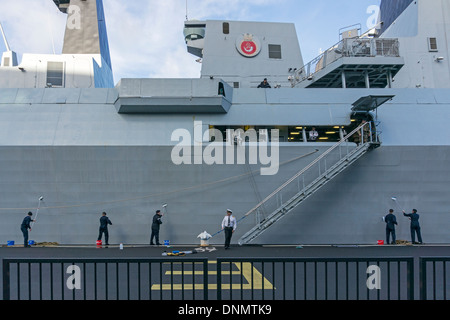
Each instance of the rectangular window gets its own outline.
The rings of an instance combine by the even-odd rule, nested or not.
[[[428,44],[430,53],[431,52],[436,52],[438,51],[437,40],[436,38],[432,37],[433,38],[428,38]]]
[[[223,33],[225,34],[229,34],[230,31],[229,24],[228,22],[224,22],[223,25]]]
[[[279,45],[269,44],[269,58],[274,59],[280,59],[282,58],[281,51],[281,45]]]
[[[4,59],[4,63],[3,66],[5,67],[9,67],[10,65],[10,59],[9,57],[5,57]]]
[[[48,86],[55,87],[63,87],[64,85],[64,62],[47,62],[47,80],[46,82]]]

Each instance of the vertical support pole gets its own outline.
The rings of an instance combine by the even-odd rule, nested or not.
[[[217,281],[216,279],[217,287],[217,300],[220,301],[222,300],[222,262],[219,257],[217,260]]]
[[[209,288],[208,281],[208,259],[205,259],[203,262],[203,278],[204,296],[204,301],[208,301],[208,292]]]
[[[346,80],[345,71],[343,70],[341,74],[342,83],[342,87],[344,90],[347,86],[346,85]]]
[[[7,260],[3,259],[3,300],[8,301],[10,300],[10,264]],[[19,263],[18,266],[18,273],[20,273],[19,267]],[[20,295],[19,298],[20,300]]]
[[[390,69],[387,74],[387,78],[388,88],[392,88],[392,73]]]
[[[419,285],[420,291],[420,300],[426,300],[427,298],[427,288],[426,283],[427,285],[426,265],[426,260],[421,257],[420,259],[419,257],[420,275],[419,274],[420,281]]]
[[[408,300],[414,300],[414,260],[413,258],[409,258],[407,262],[407,276],[408,282],[407,280],[408,290]]]

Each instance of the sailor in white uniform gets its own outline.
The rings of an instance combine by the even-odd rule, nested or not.
[[[232,211],[229,209],[227,209],[227,214],[224,218],[222,222],[222,230],[224,230],[225,234],[225,249],[229,249],[232,235],[236,229],[237,225],[236,217],[232,216]]]
[[[312,141],[316,141],[318,137],[318,132],[317,132],[315,127],[313,127],[311,131],[309,133],[309,140]]]

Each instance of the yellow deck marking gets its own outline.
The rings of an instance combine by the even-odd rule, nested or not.
[[[205,273],[202,271],[176,271],[170,272],[172,271],[166,271],[165,275],[172,275],[170,274],[177,275],[192,275],[193,273],[196,275],[202,275]],[[217,271],[208,271],[208,275],[217,275]],[[232,271],[231,274],[234,275],[239,275],[242,273],[239,271]],[[230,271],[222,271],[222,274],[229,275],[230,275]]]
[[[258,290],[267,289],[272,290],[273,286],[270,281],[265,278],[254,266],[252,269],[252,264],[248,262],[236,262],[231,264],[236,266],[239,271],[222,270],[222,275],[226,276],[235,275],[241,275],[244,277],[245,281],[238,279],[237,283],[222,283],[222,289],[225,290],[230,289],[234,290],[252,290],[250,289]],[[172,284],[155,284],[151,286],[151,290],[203,290],[205,285],[201,284],[183,283]],[[193,271],[185,270],[183,271],[176,270],[172,271],[166,271],[165,275],[171,276],[194,275],[203,275],[204,271]],[[217,283],[208,283],[208,290],[217,290]],[[212,275],[217,276],[217,271],[210,270],[212,271],[208,271],[208,275]],[[209,264],[217,264],[217,261],[208,261]],[[225,278],[225,281],[230,280]]]

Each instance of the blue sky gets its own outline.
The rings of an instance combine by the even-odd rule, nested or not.
[[[196,78],[200,76],[200,65],[194,61],[197,58],[187,53],[182,33],[186,12],[186,0],[136,0],[132,1],[116,0],[104,0],[105,10],[114,76],[114,81],[118,82],[122,78],[160,78],[189,77]],[[225,1],[209,0],[188,0],[188,18],[200,20],[233,20],[285,22],[295,23],[305,64],[318,55],[320,49],[325,50],[339,41],[339,29],[356,24],[360,24],[363,32],[367,30],[367,23],[374,14],[367,10],[374,5],[379,7],[381,0],[318,0],[314,1],[300,0],[229,0]],[[12,49],[18,53],[20,62],[22,53],[61,53],[66,16],[59,12],[51,0],[0,0],[0,18]],[[5,50],[4,43],[0,40],[0,52]]]

